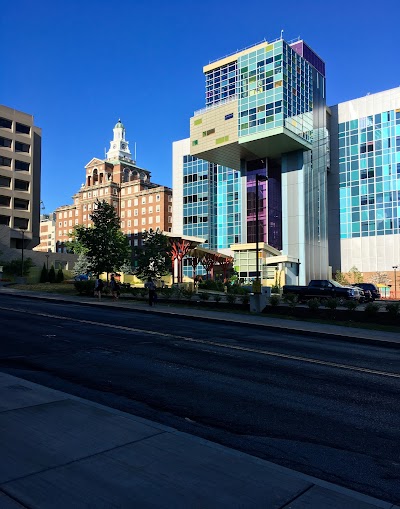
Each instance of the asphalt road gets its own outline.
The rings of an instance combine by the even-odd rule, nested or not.
[[[395,503],[400,502],[400,354],[399,350],[251,329],[235,324],[228,326],[211,322],[160,316],[141,312],[53,303],[0,295],[0,370],[24,378],[174,427],[340,485]]]

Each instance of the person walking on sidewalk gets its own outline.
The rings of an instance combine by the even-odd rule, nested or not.
[[[149,293],[148,299],[149,297],[149,305],[152,306],[155,304],[157,296],[156,295],[156,286],[151,277],[148,277],[148,279],[144,286],[148,289]]]
[[[114,275],[111,275],[110,284],[111,293],[112,297],[113,300],[117,300],[119,296],[119,286],[116,280],[115,279]]]
[[[99,274],[95,282],[94,293],[94,295],[98,297],[99,300],[101,300],[101,296],[104,285],[103,281],[101,280]]]

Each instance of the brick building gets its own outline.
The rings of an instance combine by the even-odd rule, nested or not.
[[[140,245],[141,232],[151,229],[170,232],[172,228],[172,189],[155,183],[151,182],[151,173],[147,170],[139,167],[133,159],[129,147],[129,143],[126,139],[124,126],[119,119],[113,130],[114,135],[105,159],[93,158],[85,167],[86,173],[85,182],[74,196],[72,204],[56,208],[56,231],[57,251],[62,252],[64,243],[69,241],[69,234],[76,225],[91,226],[90,216],[97,200],[105,200],[115,208],[121,220],[121,229],[129,238],[132,246]]]

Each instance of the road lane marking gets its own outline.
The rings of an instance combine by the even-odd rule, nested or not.
[[[75,322],[80,323],[105,327],[125,331],[158,336],[171,338],[177,340],[200,344],[233,350],[260,354],[265,356],[297,361],[307,363],[353,371],[387,377],[400,379],[400,374],[376,370],[338,363],[293,355],[235,345],[231,345],[222,343],[183,336],[179,336],[174,334],[155,331],[151,331],[113,324],[109,324],[100,322],[57,315],[53,315],[48,313],[43,313],[3,307],[0,306],[0,310],[14,311],[39,316]]]

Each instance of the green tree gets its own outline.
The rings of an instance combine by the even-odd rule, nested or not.
[[[45,263],[43,263],[43,266],[40,277],[40,283],[46,283],[48,280],[48,272]]]
[[[53,265],[52,265],[48,273],[48,281],[51,283],[55,283],[56,281],[56,275],[55,270]]]
[[[120,229],[120,220],[113,206],[104,200],[95,202],[95,208],[90,217],[93,223],[93,227],[77,226],[73,233],[73,238],[74,252],[83,253],[87,259],[87,270],[95,274],[117,272],[121,269],[120,268],[129,262],[131,258],[131,249],[127,238]]]
[[[339,283],[343,285],[349,285],[349,282],[347,278],[345,273],[343,273],[339,270],[337,270],[335,274],[334,279]]]
[[[364,278],[363,279],[363,274],[360,272],[356,266],[353,266],[349,271],[349,275],[352,279],[354,284],[361,283],[362,283]]]
[[[78,258],[74,265],[73,270],[74,275],[77,276],[82,274],[86,274],[89,272],[88,267],[88,261],[86,256],[82,251],[78,256]]]
[[[143,232],[142,237],[143,246],[134,249],[135,263],[134,274],[140,279],[144,280],[150,277],[153,279],[159,279],[170,272],[172,268],[171,255],[171,249],[168,238],[161,232],[150,229],[151,230]]]
[[[10,261],[3,264],[3,270],[4,274],[19,276],[21,275],[22,263],[22,259],[15,259]],[[23,276],[28,276],[31,268],[35,265],[30,257],[29,257],[24,260],[23,271]]]
[[[64,281],[64,274],[62,268],[59,268],[56,274],[56,283],[60,283]]]

